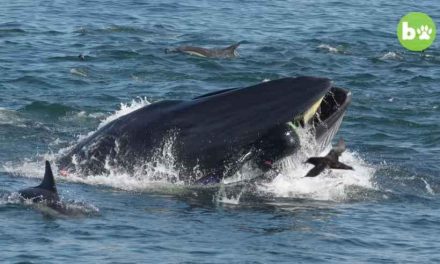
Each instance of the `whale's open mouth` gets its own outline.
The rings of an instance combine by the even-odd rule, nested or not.
[[[296,127],[303,127],[307,124],[313,127],[318,127],[322,126],[329,129],[344,115],[345,111],[351,100],[351,92],[341,88],[332,87],[324,96],[320,98],[309,108],[301,114],[297,115],[292,122],[287,123],[291,126]],[[324,131],[320,131],[321,133]]]
[[[323,98],[313,117],[310,121],[315,129],[315,137],[321,148],[325,148],[331,141],[338,130],[341,124],[344,115],[347,108],[351,101],[351,92],[342,88],[332,87],[329,91]]]

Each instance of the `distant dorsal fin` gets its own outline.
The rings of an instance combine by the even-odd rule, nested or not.
[[[239,42],[234,44],[227,47],[226,49],[228,50],[232,50],[232,51],[238,48],[238,46],[239,46],[245,41],[241,41]]]
[[[51,167],[50,163],[46,159],[45,168],[45,172],[43,180],[39,186],[37,187],[39,188],[51,191],[56,193],[57,191],[55,182]]]

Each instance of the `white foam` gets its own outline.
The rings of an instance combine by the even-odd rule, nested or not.
[[[280,169],[280,173],[271,182],[259,185],[257,191],[273,197],[292,198],[301,198],[317,200],[340,201],[350,199],[352,194],[351,187],[359,187],[365,189],[375,189],[372,178],[376,170],[376,168],[366,162],[355,152],[347,150],[340,156],[340,161],[354,167],[354,170],[328,170],[316,177],[304,177],[313,166],[305,163],[308,157],[317,156],[325,156],[332,147],[328,146],[320,153],[315,152],[320,148],[317,144],[312,133],[308,129],[298,130],[298,134],[302,143],[301,151],[276,163],[276,167]],[[242,169],[232,177],[224,180],[224,184],[228,184],[252,178],[261,173],[254,168],[245,165]],[[226,203],[237,203],[241,197],[241,193],[237,196],[228,197],[225,193],[220,190],[216,201]]]
[[[353,186],[365,188],[374,188],[371,179],[376,169],[365,162],[355,152],[348,150],[340,157],[341,161],[354,167],[355,171],[330,170],[314,178],[307,178],[303,177],[312,166],[303,162],[309,157],[321,154],[316,152],[318,148],[312,134],[306,130],[300,130],[299,134],[302,144],[302,150],[296,154],[277,163],[282,171],[272,182],[258,186],[258,192],[268,193],[272,196],[279,197],[305,198],[319,200],[343,200],[349,198],[348,187]],[[184,188],[184,183],[177,180],[180,172],[176,167],[175,158],[172,153],[174,138],[172,135],[156,153],[152,161],[146,162],[140,162],[141,166],[137,166],[134,173],[129,173],[110,166],[111,162],[107,162],[106,168],[109,174],[84,177],[80,175],[70,175],[65,178],[59,175],[57,179],[94,185],[103,185],[130,191],[159,190],[175,191]],[[62,149],[57,154],[49,153],[38,156],[33,160],[26,160],[19,164],[7,163],[3,165],[4,170],[15,175],[30,177],[42,178],[44,171],[44,160],[54,161],[57,156],[62,154],[67,149]],[[98,129],[118,118],[149,104],[147,98],[138,98],[127,104],[121,104],[120,109],[106,118],[99,124]],[[226,179],[225,183],[237,181],[254,177],[260,172],[246,166],[233,177]],[[243,190],[238,195],[228,196],[224,193],[219,192],[217,196],[217,202],[231,204],[239,203]],[[321,155],[325,154],[331,148],[327,148]],[[53,163],[54,171],[59,171]],[[83,137],[93,134],[96,130]],[[195,173],[198,168],[194,168]]]
[[[429,183],[423,178],[420,179],[424,182],[425,186],[426,189],[429,194],[433,195],[435,194]]]
[[[89,113],[85,111],[73,112],[73,111],[66,115],[61,118],[61,119],[65,121],[75,121],[77,122],[82,120],[91,119],[101,119],[106,117],[104,116],[109,115],[101,112],[93,112]]]
[[[129,103],[121,103],[119,109],[112,114],[110,115],[102,121],[98,127],[98,129],[104,126],[114,120],[115,120],[120,117],[128,114],[145,106],[150,104],[150,103],[146,97],[139,97],[135,99],[134,99]]]
[[[340,157],[340,161],[354,167],[354,171],[346,170],[329,170],[314,178],[304,177],[313,165],[303,164],[308,155],[304,153],[299,153],[295,156],[284,159],[279,164],[282,172],[271,182],[259,185],[257,191],[274,197],[303,198],[317,200],[324,200],[339,201],[350,199],[350,187],[360,187],[368,189],[375,189],[372,179],[376,169],[365,162],[354,152],[348,150]],[[137,168],[134,174],[127,173],[116,168],[106,167],[111,172],[107,175],[97,175],[85,177],[73,174],[67,177],[57,176],[57,179],[93,185],[102,185],[129,191],[153,191],[178,192],[185,188],[183,182],[177,181],[179,171],[175,168],[174,160],[171,153],[171,144],[166,146],[155,156],[155,160],[141,167]],[[3,166],[6,171],[21,176],[42,178],[44,171],[43,160],[38,162],[30,161],[15,165],[10,164]],[[215,202],[227,204],[238,204],[245,188],[239,194],[227,195],[221,188],[215,198]],[[236,177],[224,181],[228,183],[254,177],[257,171],[244,168]],[[53,156],[47,155],[43,158],[51,160]],[[325,155],[330,148],[321,153]],[[56,166],[53,171],[57,171]]]
[[[83,77],[87,77],[88,75],[86,70],[85,69],[77,68],[74,68],[70,69],[70,72],[71,74]]]
[[[79,135],[76,143],[84,139],[89,137],[95,133],[95,132],[109,123],[117,119],[122,116],[126,115],[145,106],[150,104],[150,103],[146,97],[140,97],[133,99],[131,102],[127,103],[120,103],[119,109],[102,120],[98,126],[97,129],[92,131],[85,135]],[[102,116],[102,113],[95,113],[88,115],[93,118],[97,118]],[[65,153],[71,147],[67,147],[69,148],[62,149],[59,154]],[[80,114],[81,116],[81,111]]]
[[[0,125],[12,125],[18,127],[26,127],[25,120],[19,116],[19,115],[16,111],[3,108],[0,108]]]
[[[378,59],[385,60],[402,60],[403,58],[402,56],[397,53],[393,52],[388,52],[384,54]]]
[[[5,193],[0,196],[0,205],[15,204],[17,204],[21,202],[21,197],[19,193],[17,192],[13,192],[15,193]]]
[[[333,53],[339,53],[340,51],[341,50],[337,50],[339,49],[328,44],[321,44],[317,47],[328,52]]]
[[[242,193],[241,191],[237,196],[233,196],[233,195],[229,197],[224,193],[217,194],[216,202],[219,203],[223,204],[238,205],[240,202],[240,200]]]
[[[328,170],[316,177],[304,177],[313,166],[305,163],[306,157],[297,159],[291,157],[283,161],[281,172],[272,182],[258,186],[260,190],[271,194],[276,197],[303,198],[318,200],[330,200],[337,201],[349,199],[350,194],[347,190],[349,187],[354,186],[370,189],[374,188],[371,179],[374,174],[375,169],[362,160],[356,153],[347,150],[340,158],[340,161],[354,167],[354,171],[348,170]],[[327,148],[321,155],[327,154]]]
[[[233,205],[237,205],[240,203],[240,199],[244,192],[246,191],[246,187],[241,188],[240,192],[237,194],[236,195],[232,194],[228,195],[226,191],[225,186],[224,184],[221,184],[220,188],[216,194],[214,198],[215,203],[219,203]]]
[[[69,147],[58,150],[58,153],[55,154],[51,152],[41,155],[37,155],[34,160],[26,159],[22,163],[16,164],[9,162],[3,164],[3,170],[14,175],[18,175],[22,176],[29,177],[41,178],[44,173],[44,160],[54,161],[57,156],[61,155],[71,148]],[[134,99],[128,103],[121,103],[119,109],[109,116],[101,121],[96,130],[92,131],[86,135],[80,135],[76,143],[85,138],[93,134],[100,128],[104,126],[114,120],[120,117],[136,110],[146,105],[150,104],[146,98],[139,98]],[[74,175],[71,180],[87,183],[80,176],[76,180]],[[53,142],[53,145],[58,145],[60,142],[58,138]],[[82,111],[75,116],[84,116],[86,113]],[[57,171],[57,169],[53,163],[54,171]],[[115,184],[110,184],[110,186],[117,187]],[[103,179],[103,184],[107,183]],[[102,178],[100,175],[95,177]],[[109,183],[113,182],[112,179]],[[94,182],[93,178],[91,181]]]
[[[115,169],[111,169],[109,174],[95,175],[84,177],[78,174],[71,174],[67,177],[56,175],[57,180],[88,184],[91,185],[101,185],[129,191],[143,191],[147,190],[171,188],[173,186],[183,185],[183,183],[170,179],[177,175],[176,171],[163,164],[155,163],[155,167],[151,165],[146,168],[139,168],[134,175]],[[8,163],[2,166],[7,173],[17,176],[33,178],[43,178],[44,172],[44,164],[43,159],[39,161],[27,161],[17,164]],[[52,162],[52,168],[54,172],[59,171],[54,162]]]

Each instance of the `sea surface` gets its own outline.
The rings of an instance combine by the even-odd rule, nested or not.
[[[409,11],[425,11],[440,25],[440,4],[438,0],[414,1],[320,1],[316,0],[280,1],[245,0],[241,1],[107,0],[63,1],[2,0],[0,7],[0,262],[5,263],[440,263],[440,37],[424,54],[405,51],[398,42],[395,31],[399,19]],[[165,99],[186,99],[223,88],[247,86],[284,77],[302,75],[330,77],[335,85],[352,90],[353,99],[337,137],[345,138],[348,148],[341,160],[354,167],[355,171],[330,171],[316,178],[301,178],[310,168],[297,159],[284,160],[281,172],[272,182],[259,186],[257,190],[229,189],[223,185],[211,188],[190,187],[153,177],[150,173],[171,170],[165,154],[150,172],[140,172],[135,175],[113,173],[85,178],[56,176],[62,201],[70,208],[68,214],[61,214],[43,206],[19,202],[16,191],[25,187],[37,185],[42,178],[45,159],[53,160],[64,150],[112,120],[150,103]],[[188,44],[209,47],[225,47],[239,41],[245,41],[238,49],[240,56],[235,59],[210,59],[178,54],[165,54],[164,49]]]

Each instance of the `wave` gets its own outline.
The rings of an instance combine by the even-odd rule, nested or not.
[[[13,22],[7,22],[5,23],[0,23],[0,35],[3,37],[21,35],[23,35],[27,33],[22,27],[23,25],[19,23]]]
[[[16,33],[26,33],[26,31],[22,29],[18,28],[2,29],[0,27],[0,34],[4,35],[8,35]]]
[[[21,112],[19,111],[12,110],[0,108],[0,126],[6,126],[1,129],[4,129],[4,132],[9,133],[15,133],[9,131],[17,131],[13,129],[15,128],[22,128],[42,130],[47,131],[45,132],[50,131],[50,128],[49,128],[42,123],[31,119],[29,118]]]
[[[98,28],[93,26],[84,26],[77,28],[79,29],[74,30],[74,33],[77,33],[82,35],[105,34],[124,34],[145,35],[149,35],[155,32],[152,30],[138,27],[122,25],[113,25],[106,27],[102,28]]]
[[[133,50],[123,50],[116,48],[109,50],[101,50],[97,51],[98,56],[104,56],[108,58],[124,59],[127,58],[133,58],[141,55],[141,54]]]
[[[394,52],[386,52],[386,53],[379,57],[378,59],[381,60],[402,60],[404,59],[403,56],[398,53]]]
[[[67,121],[76,121],[78,122],[83,121],[86,119],[90,119],[94,120],[96,119],[101,120],[106,118],[106,114],[102,112],[93,112],[79,111],[77,112],[74,111],[67,113],[68,114],[63,117],[62,116],[62,120]]]
[[[52,87],[54,87],[50,82],[46,81],[46,78],[44,78],[33,76],[25,75],[27,76],[22,76],[18,78],[6,81],[8,82],[8,83],[24,85],[33,86],[37,85],[45,88]]]
[[[27,127],[25,126],[23,118],[21,118],[17,112],[13,110],[3,109],[5,108],[0,108],[0,125],[12,125],[20,127]]]
[[[73,76],[74,75],[82,77],[88,77],[89,74],[87,70],[83,68],[72,68],[71,70],[70,68],[70,72]]]
[[[150,103],[146,97],[139,97],[137,98],[132,100],[131,102],[127,103],[120,103],[119,108],[119,109],[112,114],[110,115],[99,124],[98,129],[104,126],[114,120],[115,120],[120,117],[130,113],[150,104]]]
[[[400,200],[414,200],[414,198],[429,199],[439,194],[440,190],[440,185],[438,180],[434,171],[424,170],[418,169],[416,170],[412,168],[410,169],[393,164],[389,164],[386,162],[382,162],[378,167],[377,173],[381,176],[375,178],[377,183],[384,191],[384,192],[388,197]]]
[[[19,112],[31,114],[43,114],[53,116],[65,116],[67,113],[72,112],[76,112],[80,111],[75,108],[65,105],[57,103],[52,103],[44,101],[35,101],[18,110]]]
[[[80,54],[81,53],[77,53],[79,54],[73,55],[57,56],[49,57],[46,59],[53,61],[62,61],[60,62],[69,61],[79,62],[81,61]],[[94,57],[87,55],[83,55],[85,60],[92,60]]]
[[[96,206],[90,203],[86,203],[81,201],[71,200],[60,197],[60,206],[58,210],[54,210],[43,203],[34,203],[30,200],[22,199],[18,192],[14,192],[10,193],[6,192],[2,192],[0,195],[0,207],[13,206],[17,208],[30,208],[39,211],[45,215],[58,218],[86,217],[95,216],[99,215],[100,211]]]
[[[345,54],[345,49],[341,46],[334,46],[327,44],[319,44],[317,48],[321,50],[329,53],[338,54]]]

